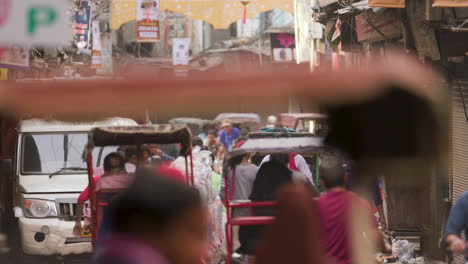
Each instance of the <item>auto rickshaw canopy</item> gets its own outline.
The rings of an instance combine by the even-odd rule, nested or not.
[[[225,158],[225,165],[234,157],[248,153],[259,153],[263,154],[282,153],[322,153],[332,148],[325,147],[323,138],[314,136],[313,134],[307,133],[285,133],[271,132],[263,133],[259,132],[249,134],[248,139],[240,147],[230,151]]]
[[[181,144],[181,155],[188,156],[191,149],[191,139],[192,137],[190,129],[184,125],[159,124],[161,125],[150,125],[128,126],[107,126],[94,128],[90,133],[90,142],[92,146],[101,146],[124,145],[147,144],[151,143],[158,144],[172,144],[177,143]]]

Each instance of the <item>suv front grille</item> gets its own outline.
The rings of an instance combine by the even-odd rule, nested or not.
[[[77,204],[76,199],[57,199],[57,203],[58,215],[59,219],[61,219],[67,221],[75,221],[76,219]],[[85,205],[85,210],[89,205],[87,202]]]

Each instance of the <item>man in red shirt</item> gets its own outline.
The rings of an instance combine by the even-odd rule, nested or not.
[[[366,245],[381,245],[383,240],[381,233],[378,229],[377,221],[372,212],[372,208],[368,202],[354,193],[346,190],[346,173],[340,161],[335,158],[326,158],[321,161],[320,169],[321,183],[326,189],[327,193],[319,198],[318,203],[322,245],[326,252],[328,257],[335,259],[340,264],[346,264],[358,262],[357,257],[362,254],[357,254],[356,249],[360,250],[365,247],[366,242],[370,243]]]

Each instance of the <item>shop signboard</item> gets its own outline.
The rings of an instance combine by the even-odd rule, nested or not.
[[[296,58],[295,54],[296,50],[295,35],[290,33],[270,33],[270,37],[272,60],[275,63],[294,63]]]
[[[433,6],[436,7],[468,7],[468,1],[466,0],[434,0]]]
[[[137,7],[136,11],[137,21],[136,25],[137,29],[137,42],[159,42],[160,38],[159,17],[159,0],[137,0]]]
[[[0,67],[19,70],[28,69],[30,64],[30,49],[29,45],[25,44],[11,44],[3,47],[0,53]]]
[[[8,80],[8,69],[4,68],[0,68],[0,81],[3,81]]]
[[[68,42],[71,38],[71,28],[69,25],[69,17],[66,16],[70,2],[61,0],[0,0],[0,37],[0,44],[6,45],[15,44],[51,45],[64,44]]]

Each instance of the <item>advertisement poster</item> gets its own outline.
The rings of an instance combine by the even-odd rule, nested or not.
[[[172,51],[173,61],[173,65],[188,65],[189,63],[189,52],[190,38],[173,38],[172,41],[173,41],[172,45],[173,49]]]
[[[0,67],[12,69],[25,69],[29,68],[30,56],[29,49],[29,45],[12,44],[2,49],[2,52],[0,52]]]
[[[93,37],[92,48],[92,63],[91,67],[93,68],[97,68],[101,67],[102,63],[101,44],[100,21],[93,21],[92,26]]]
[[[172,41],[172,55],[173,59],[174,71],[176,77],[187,77],[188,75],[189,54],[190,38],[173,38]]]
[[[273,62],[278,63],[291,63],[295,62],[296,58],[295,54],[296,50],[295,39],[295,35],[288,33],[271,33],[270,36],[271,45]]]
[[[91,11],[91,7],[88,1],[82,1],[79,3],[78,10],[74,16],[74,35],[77,47],[80,49],[89,49],[90,25]]]
[[[159,0],[137,0],[137,42],[157,42],[160,40],[159,19]]]

